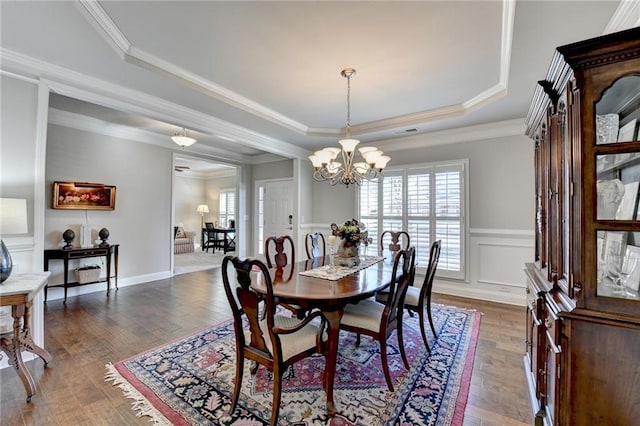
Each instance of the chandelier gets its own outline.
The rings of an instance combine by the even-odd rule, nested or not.
[[[188,136],[187,135],[186,127],[181,130],[183,131],[179,131],[174,134],[171,138],[175,143],[182,147],[188,147],[194,144],[197,140],[193,138]]]
[[[347,79],[347,114],[346,137],[339,141],[342,148],[330,147],[317,151],[309,157],[315,170],[313,176],[315,181],[330,181],[331,185],[339,183],[346,185],[361,184],[363,180],[378,182],[382,181],[383,177],[382,171],[390,160],[390,156],[385,156],[383,152],[374,147],[362,147],[358,149],[364,161],[360,162],[354,162],[355,148],[361,141],[351,138],[350,107],[350,80],[357,70],[348,68],[341,71],[341,75]],[[341,152],[342,163],[336,160]]]

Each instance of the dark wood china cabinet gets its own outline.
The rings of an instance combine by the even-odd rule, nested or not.
[[[640,27],[556,48],[546,79],[538,82],[526,121],[528,135],[535,142],[535,260],[525,265],[527,277],[527,324],[525,366],[529,390],[537,424],[564,425],[637,425],[640,419],[640,214],[638,207],[640,174],[640,138],[637,133],[640,122]]]

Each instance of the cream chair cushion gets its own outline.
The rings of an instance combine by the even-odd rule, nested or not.
[[[282,350],[283,362],[296,355],[313,347],[316,345],[316,338],[319,328],[311,322],[298,331],[290,334],[279,334]],[[303,321],[299,319],[278,315],[274,315],[274,324],[279,327],[288,328],[293,327]],[[263,331],[265,342],[270,353],[273,354],[272,342],[269,337],[268,332],[267,320],[260,321],[260,326]],[[245,340],[250,342],[251,336],[249,330],[245,330]],[[326,336],[322,337],[326,340]]]
[[[378,331],[380,328],[381,321],[385,305],[377,302],[373,299],[367,299],[355,304],[350,304],[345,307],[343,316],[341,320],[341,324],[365,329],[373,331]]]
[[[407,290],[405,297],[405,302],[404,304],[409,306],[418,307],[420,299],[420,294],[421,288],[410,286]]]

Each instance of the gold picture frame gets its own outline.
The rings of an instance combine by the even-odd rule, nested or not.
[[[89,210],[115,210],[116,187],[112,185],[107,185],[98,183],[76,182],[53,182],[53,188],[52,203],[54,209]]]

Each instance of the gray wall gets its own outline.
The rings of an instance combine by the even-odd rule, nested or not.
[[[154,146],[54,125],[50,125],[48,129],[46,162],[47,208],[45,214],[45,248],[55,248],[61,245],[61,232],[70,227],[77,235],[75,245],[79,244],[79,226],[89,223],[95,232],[104,226],[110,230],[110,242],[120,244],[119,276],[123,277],[148,275],[169,270],[172,232],[170,219],[171,205],[171,175],[172,166],[171,151]],[[75,181],[101,183],[117,186],[116,206],[114,211],[57,210],[51,208],[51,184],[55,181]],[[55,283],[63,282],[59,268],[55,268],[51,280]],[[86,262],[96,262],[89,258]]]
[[[28,225],[29,235],[33,235],[34,225],[34,197],[35,149],[38,90],[38,85],[2,76],[0,80],[2,94],[1,99],[0,154],[0,197],[7,198],[20,198],[27,199]]]
[[[490,229],[533,230],[534,218],[534,184],[533,165],[534,145],[525,135],[489,140],[468,142],[391,152],[392,161],[388,165],[388,169],[414,164],[434,162],[457,159],[469,159],[469,202],[470,228]],[[338,218],[348,218],[355,214],[356,208],[355,200],[356,192],[353,187],[348,188],[338,185],[334,187],[327,182],[317,182],[313,181],[313,222],[318,224],[323,223],[330,223]]]
[[[195,232],[196,236],[195,240],[200,241],[201,216],[196,210],[198,205],[202,204],[206,204],[205,195],[205,182],[202,178],[184,176],[177,172],[174,177],[174,185],[173,189],[174,201],[174,221],[175,225],[182,225],[185,230]]]
[[[401,151],[390,154],[392,159],[388,167],[425,162],[434,162],[465,158],[469,159],[469,202],[470,228],[491,229],[510,229],[533,230],[534,222],[534,179],[533,166],[534,146],[532,141],[523,135],[492,140],[477,141]]]
[[[220,223],[219,214],[219,201],[220,191],[224,189],[236,188],[236,176],[226,176],[228,177],[211,178],[206,180],[205,187],[205,199],[209,207],[210,213],[205,215],[209,222],[218,222],[220,227],[226,227],[229,225],[225,223],[224,224]],[[237,220],[237,212],[236,214],[236,222]]]

